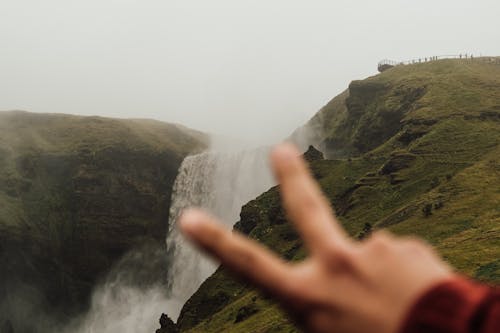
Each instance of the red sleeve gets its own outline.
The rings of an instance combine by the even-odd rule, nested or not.
[[[437,285],[430,290],[421,297],[412,308],[400,333],[500,333],[500,289],[496,289],[470,281],[462,277],[458,277]]]

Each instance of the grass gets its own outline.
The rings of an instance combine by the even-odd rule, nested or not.
[[[195,152],[204,148],[209,139],[202,133],[188,129],[180,125],[169,124],[150,120],[126,120],[97,117],[86,117],[58,114],[36,114],[18,111],[0,112],[0,208],[0,222],[7,224],[19,223],[24,213],[19,199],[20,194],[27,191],[32,184],[31,175],[25,173],[35,170],[40,156],[51,156],[55,159],[61,157],[54,167],[58,169],[64,157],[91,156],[96,156],[110,150],[121,150],[125,153],[143,151],[155,154],[165,152],[170,152],[181,158],[189,153]],[[38,184],[41,192],[45,191],[44,184]]]
[[[186,155],[203,150],[207,144],[207,136],[182,126],[147,120],[126,120],[53,114],[36,114],[24,112],[0,112],[0,265],[2,269],[0,276],[0,290],[9,279],[39,287],[41,293],[49,299],[54,310],[61,308],[64,315],[85,308],[93,285],[125,252],[144,243],[163,247],[166,232],[172,187],[180,164]]]
[[[185,331],[190,333],[201,332],[226,332],[230,333],[245,332],[266,333],[277,332],[298,333],[299,331],[291,324],[287,321],[282,312],[276,305],[263,298],[253,290],[229,305],[224,311],[219,312],[208,321],[205,321],[194,329]],[[241,309],[251,303],[257,312],[244,320],[240,322],[235,322],[238,313]]]
[[[208,138],[203,134],[180,125],[170,124],[152,120],[130,119],[117,119],[98,117],[88,117],[59,114],[37,114],[19,111],[0,112],[0,148],[13,153],[42,151],[46,152],[63,153],[82,151],[89,149],[93,151],[101,150],[118,145],[134,150],[147,149],[176,151],[182,153],[188,153],[198,146],[200,141],[207,142]]]
[[[351,236],[355,237],[361,234],[364,225],[369,222],[375,229],[386,228],[399,235],[418,235],[434,245],[443,257],[461,273],[486,281],[496,283],[500,282],[499,254],[500,248],[500,66],[479,61],[444,60],[427,63],[396,67],[374,77],[352,83],[348,91],[336,97],[313,118],[308,125],[314,132],[316,143],[325,149],[332,160],[316,161],[311,164],[311,170],[339,215],[339,219]],[[269,304],[267,300],[248,287],[237,283],[223,271],[219,271],[205,282],[184,308],[179,322],[183,332],[286,332],[294,330],[276,306]],[[279,202],[279,195],[275,187],[242,208],[241,220],[236,227],[288,259],[299,260],[308,255],[291,225],[287,223]],[[234,318],[238,310],[255,302],[259,312],[236,324]],[[225,291],[228,285],[231,291],[223,303],[214,307],[208,302],[203,301],[207,295]]]

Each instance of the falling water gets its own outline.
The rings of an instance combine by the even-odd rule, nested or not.
[[[149,244],[131,251],[115,264],[104,280],[93,290],[90,310],[80,318],[76,318],[63,329],[54,329],[50,332],[69,333],[153,333],[158,326],[158,319],[164,309],[168,307],[169,303],[165,278],[168,263],[166,249],[155,244]]]
[[[169,221],[169,232],[167,238],[167,248],[145,248],[132,251],[116,264],[103,282],[93,290],[91,309],[82,318],[77,318],[66,327],[52,331],[66,333],[72,332],[83,333],[140,333],[153,332],[158,325],[158,319],[162,312],[167,312],[172,319],[176,320],[183,305],[205,279],[214,272],[217,265],[201,254],[185,241],[176,228],[177,219],[183,209],[192,206],[203,207],[217,216],[229,227],[238,221],[241,208],[244,204],[268,189],[274,184],[268,165],[268,149],[263,148],[236,152],[207,152],[188,157],[183,161],[174,184]]]
[[[214,152],[208,152],[186,158],[182,164],[174,185],[169,221],[170,229],[166,242],[171,261],[169,269],[170,293],[170,301],[167,310],[168,315],[174,320],[178,318],[182,306],[197,289],[203,281],[215,271],[216,264],[201,254],[181,236],[176,226],[177,220],[182,210],[188,207],[195,206],[204,208],[221,219],[226,226],[230,227],[238,221],[241,208],[244,204],[270,188],[274,182],[268,166],[268,148],[263,148],[230,153]]]

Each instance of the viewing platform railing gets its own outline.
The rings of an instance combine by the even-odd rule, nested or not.
[[[474,60],[487,62],[489,63],[500,64],[500,57],[486,57],[484,56],[476,57],[472,54],[463,53],[465,54],[453,55],[445,55],[426,57],[404,61],[395,61],[387,59],[382,60],[378,64],[378,68],[379,72],[382,72],[393,67],[401,65],[408,65],[421,63],[440,60],[447,59],[455,59]]]

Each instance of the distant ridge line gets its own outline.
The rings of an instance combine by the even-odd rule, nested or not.
[[[475,58],[473,54],[463,53],[465,54],[451,55],[444,55],[427,57],[417,58],[411,60],[403,61],[396,61],[388,59],[381,60],[378,64],[378,71],[382,72],[396,66],[403,65],[407,65],[427,62],[440,60],[447,59],[456,59],[473,60],[477,60],[496,64],[500,64],[500,57],[482,56]]]

